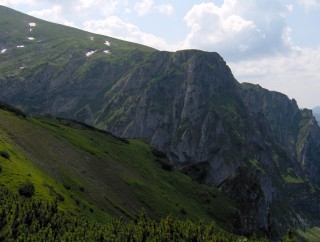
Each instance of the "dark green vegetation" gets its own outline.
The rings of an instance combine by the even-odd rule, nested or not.
[[[167,217],[157,221],[149,219],[142,212],[135,220],[127,221],[120,218],[110,219],[107,223],[103,224],[81,217],[59,209],[59,201],[48,202],[42,200],[38,201],[23,198],[13,194],[7,189],[0,187],[0,195],[2,199],[0,201],[0,241],[11,241],[218,241],[222,242],[226,241],[266,241],[268,240],[252,238],[249,240],[223,231],[214,224],[207,224],[202,221],[195,223],[188,220],[178,220]],[[284,240],[288,242],[293,240]]]
[[[29,181],[26,182],[20,186],[19,190],[19,194],[26,197],[32,197],[34,195],[35,191],[35,189],[34,184]]]

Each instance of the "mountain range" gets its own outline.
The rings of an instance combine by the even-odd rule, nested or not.
[[[144,204],[155,217],[171,213],[181,218],[181,211],[190,211],[190,217],[218,218],[238,233],[247,235],[257,232],[274,239],[285,233],[288,227],[304,229],[320,226],[320,129],[311,110],[300,110],[295,100],[277,92],[272,92],[257,85],[237,82],[223,58],[217,53],[194,50],[185,50],[174,52],[159,51],[152,48],[43,21],[0,6],[0,99],[30,115],[42,115],[47,113],[64,119],[55,119],[48,115],[26,122],[34,128],[25,128],[21,123],[13,129],[3,126],[6,132],[31,162],[60,182],[86,187],[86,197],[101,209],[107,209],[107,213],[113,215],[126,214],[130,216]],[[228,200],[230,211],[223,209],[227,214],[215,214],[216,204],[211,204],[212,198],[203,198],[209,203],[205,206],[197,186],[207,190],[202,193]],[[53,139],[67,140],[88,153],[81,155],[50,145]],[[150,154],[150,145],[161,154],[160,167],[147,161],[158,159]],[[90,135],[87,124],[111,133],[107,135],[97,131],[98,139]],[[44,127],[54,133],[48,141],[39,139],[48,136],[41,133]],[[97,165],[110,156],[114,158],[103,169]],[[73,156],[65,171],[63,165],[64,155]],[[174,168],[180,172],[160,171],[162,166]],[[51,157],[56,149],[64,153],[58,158]],[[129,171],[119,165],[118,160],[128,163]],[[68,130],[75,127],[79,128],[85,135],[78,137],[78,131]],[[35,129],[27,138],[21,133]],[[147,174],[154,175],[151,180],[143,180]],[[97,197],[94,193],[103,194],[108,190],[108,195]],[[127,149],[119,147],[127,147],[131,153],[121,153]],[[114,189],[124,191],[120,196]],[[115,167],[115,171],[108,171],[108,167]],[[148,144],[136,139],[130,140],[138,137]],[[190,200],[182,204],[187,196]],[[192,180],[181,174],[187,174]],[[111,187],[109,183],[120,187]],[[23,138],[16,138],[19,133]],[[118,145],[109,146],[111,142]],[[145,197],[146,190],[150,196]],[[104,199],[110,196],[114,199]],[[181,183],[181,179],[188,181]]]

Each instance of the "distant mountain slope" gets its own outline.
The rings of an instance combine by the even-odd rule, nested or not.
[[[316,106],[313,110],[313,114],[315,117],[319,125],[320,125],[320,107],[318,106],[317,108]]]
[[[141,137],[161,151],[166,153],[170,161],[174,166],[198,181],[218,188],[238,203],[240,207],[240,223],[238,228],[241,233],[248,234],[257,230],[273,238],[278,238],[279,234],[284,234],[289,226],[302,227],[319,226],[320,200],[320,130],[310,110],[299,110],[295,100],[290,100],[283,94],[266,90],[257,85],[237,83],[225,62],[219,54],[193,50],[178,51],[174,53],[155,50],[151,48],[81,31],[42,21],[1,7],[0,42],[1,47],[0,64],[0,97],[9,103],[31,114],[49,113],[82,121],[113,133],[122,137]],[[155,196],[151,195],[148,201],[142,199],[148,205]],[[89,152],[95,153],[95,148],[89,148]],[[50,127],[62,124],[54,122]],[[138,188],[140,183],[132,181]],[[86,143],[84,148],[93,146]],[[160,204],[170,197],[166,196]],[[163,209],[167,208],[159,205]]]
[[[234,204],[217,190],[195,182],[185,175],[173,170],[161,153],[157,152],[141,140],[133,139],[128,140],[117,138],[110,134],[78,122],[64,119],[57,119],[50,116],[45,116],[37,118],[18,116],[16,112],[2,103],[0,107],[0,185],[17,194],[20,186],[27,181],[34,183],[35,187],[34,198],[49,201],[60,200],[59,207],[83,216],[103,222],[112,216],[128,218],[135,218],[143,208],[150,217],[158,219],[170,215],[179,218],[195,220],[204,219],[208,222],[214,220],[220,225],[228,229],[237,224],[238,211]]]

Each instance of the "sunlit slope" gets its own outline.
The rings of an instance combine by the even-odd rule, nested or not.
[[[42,109],[48,104],[53,105],[48,112],[55,113],[58,108],[60,113],[65,113],[71,109],[76,111],[82,108],[86,103],[92,103],[98,110],[103,102],[102,96],[113,85],[127,75],[136,67],[145,62],[155,49],[137,44],[87,32],[81,30],[52,23],[38,19],[2,6],[0,6],[0,84],[6,80],[10,80],[10,84],[4,93],[1,93],[1,100],[16,100],[12,104],[29,113],[42,113]],[[71,102],[65,100],[64,95],[71,97]],[[23,90],[17,92],[20,86]],[[32,93],[32,98],[28,95]],[[86,94],[82,95],[84,90]]]
[[[35,184],[35,198],[51,200],[60,199],[60,207],[103,221],[110,216],[135,217],[143,208],[153,219],[171,215],[178,218],[188,218],[193,220],[204,219],[208,221],[216,220],[220,225],[229,227],[237,222],[237,211],[232,202],[225,197],[216,189],[201,185],[193,181],[188,177],[171,169],[166,163],[166,159],[156,152],[142,140],[134,139],[126,140],[117,138],[109,134],[70,120],[58,119],[49,116],[36,118],[18,116],[11,112],[0,109],[0,151],[6,152],[10,158],[0,157],[0,162],[2,169],[0,176],[0,184],[17,193],[20,185],[28,180]]]

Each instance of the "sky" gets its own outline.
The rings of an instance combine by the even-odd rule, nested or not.
[[[71,26],[89,31],[146,45],[161,50],[174,51],[184,49],[198,49],[206,51],[218,52],[224,59],[230,67],[236,79],[240,82],[249,82],[258,84],[267,89],[282,92],[290,98],[296,99],[300,108],[312,108],[320,105],[320,31],[317,26],[320,21],[320,0],[217,0],[211,1],[197,0],[74,0],[0,0],[0,4],[45,20]]]

